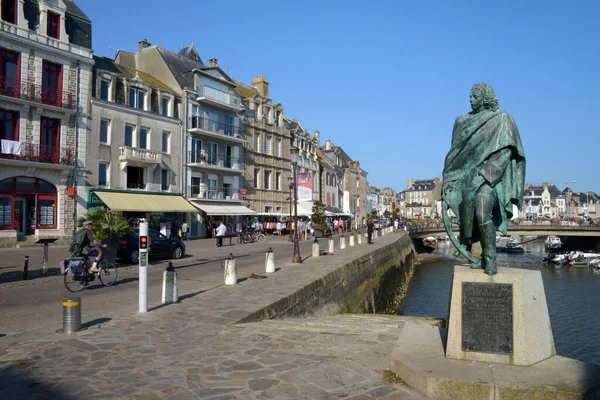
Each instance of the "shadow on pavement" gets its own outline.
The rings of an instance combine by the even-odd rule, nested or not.
[[[97,325],[103,324],[112,320],[112,318],[108,318],[104,317],[106,318],[98,318],[91,321],[86,322],[81,324],[82,329],[86,329],[91,327]]]
[[[33,378],[33,363],[26,361],[19,361],[16,366],[5,366],[0,369],[0,398],[7,399],[20,399],[27,398],[65,400],[70,400],[76,397],[60,393],[48,387],[48,382],[42,382]],[[74,394],[81,389],[75,382],[71,388],[66,385],[61,385],[61,389],[68,391],[70,389]]]
[[[129,278],[118,280],[109,287],[113,287],[117,286],[131,282],[137,281],[140,279],[137,277],[133,277]],[[95,281],[91,283],[91,285],[84,288],[84,290],[97,290],[105,287],[97,278]]]
[[[185,295],[181,296],[178,297],[179,302],[191,298],[195,296],[203,293],[207,291],[205,290],[200,290],[200,291],[189,293]],[[168,304],[162,304],[149,308],[148,311],[154,311],[159,309],[170,305],[174,303],[170,303]]]
[[[0,274],[0,284],[12,282],[23,281],[23,270],[19,271],[10,271]],[[37,269],[33,270],[29,270],[27,276],[28,280],[43,278],[42,269]],[[51,276],[60,275],[60,268],[47,268],[47,276]]]

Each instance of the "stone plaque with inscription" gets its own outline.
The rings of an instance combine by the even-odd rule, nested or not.
[[[462,282],[462,350],[467,351],[513,355],[513,284]]]

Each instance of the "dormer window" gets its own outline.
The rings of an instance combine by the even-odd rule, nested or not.
[[[0,3],[2,3],[1,16],[2,20],[13,24],[17,24],[17,0],[4,0]]]
[[[264,113],[264,117],[266,122],[271,122],[270,119],[271,108],[267,106],[264,106],[264,110],[263,108]]]
[[[170,98],[165,96],[163,96],[162,99],[162,115],[165,116],[170,116]]]
[[[106,79],[101,79],[100,86],[100,91],[99,95],[100,99],[104,100],[109,101],[110,85],[110,81]]]
[[[60,37],[60,15],[49,11],[47,13],[47,36],[57,39],[61,38]]]
[[[129,87],[129,106],[135,108],[142,110],[145,110],[145,105],[146,91],[135,87]]]

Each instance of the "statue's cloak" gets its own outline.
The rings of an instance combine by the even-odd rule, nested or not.
[[[451,147],[446,157],[443,175],[443,184],[445,188],[451,186],[452,190],[443,192],[443,199],[457,216],[463,232],[463,225],[472,226],[474,213],[464,211],[473,207],[464,207],[463,201],[471,201],[478,188],[473,186],[473,179],[478,175],[483,176],[496,193],[498,201],[492,216],[496,229],[507,234],[507,221],[513,216],[513,204],[521,210],[525,180],[525,157],[519,133],[513,118],[504,111],[485,110],[480,112],[463,114],[456,119],[453,130]]]

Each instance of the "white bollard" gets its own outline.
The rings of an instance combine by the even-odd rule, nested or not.
[[[148,267],[150,244],[148,233],[148,223],[143,221],[139,225],[139,281],[138,288],[139,286],[138,310],[140,313],[144,313],[148,312]]]
[[[374,230],[373,233],[372,238],[374,238],[372,239],[377,238],[378,231],[376,230]]]
[[[162,298],[162,303],[165,304],[175,303],[178,302],[178,292],[177,273],[173,267],[172,263],[169,261],[169,267],[164,271],[163,275]]]
[[[351,247],[355,246],[355,238],[353,234],[351,236],[350,234],[349,241],[349,246]]]
[[[275,271],[275,258],[271,248],[268,249],[270,250],[266,253],[265,268],[265,272],[268,273],[274,273]]]
[[[230,252],[230,258],[225,260],[224,269],[224,277],[225,285],[233,285],[237,284],[237,272],[236,261]]]
[[[344,236],[341,236],[340,239],[340,250],[342,250],[346,248],[346,241]]]
[[[360,232],[357,236],[357,241],[359,245],[362,244],[362,238],[363,234],[361,233]]]
[[[328,253],[330,254],[334,254],[335,252],[334,244],[334,240],[330,238],[329,240],[328,247]]]
[[[314,242],[312,246],[312,257],[320,257],[320,247],[318,242]]]

